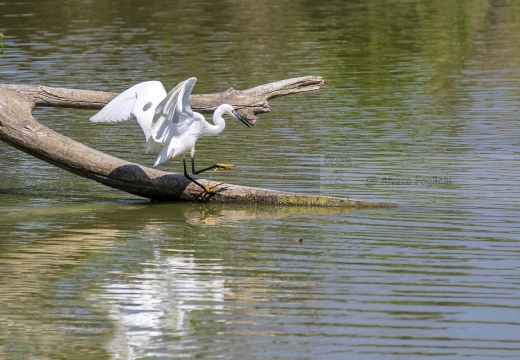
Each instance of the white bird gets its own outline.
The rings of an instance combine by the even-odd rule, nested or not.
[[[136,119],[144,133],[148,151],[157,151],[158,155],[153,166],[157,166],[170,158],[183,154],[184,176],[201,187],[207,192],[209,190],[190,176],[187,171],[185,159],[185,153],[189,151],[191,156],[192,171],[194,175],[213,169],[234,167],[229,164],[215,164],[199,170],[195,170],[194,160],[195,144],[198,138],[205,136],[214,136],[219,134],[225,129],[225,121],[222,116],[227,113],[235,117],[248,127],[252,125],[235,112],[232,106],[227,104],[220,105],[213,114],[213,124],[208,123],[202,114],[193,112],[189,104],[189,97],[197,79],[193,77],[180,83],[167,94],[160,81],[149,81],[137,84],[121,93],[96,114],[89,119],[94,122],[117,122]]]

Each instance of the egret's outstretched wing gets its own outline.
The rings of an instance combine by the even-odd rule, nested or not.
[[[189,103],[189,98],[197,79],[193,77],[180,83],[168,93],[168,94],[156,107],[153,121],[151,134],[153,138],[157,143],[164,144],[171,141],[174,136],[179,136],[185,133],[195,118]]]
[[[147,140],[149,140],[151,131],[151,125],[155,107],[160,101],[166,97],[166,92],[163,85],[158,81],[147,81],[135,85],[124,91],[111,101],[96,114],[89,119],[94,122],[119,122],[132,119],[136,119],[143,131]]]

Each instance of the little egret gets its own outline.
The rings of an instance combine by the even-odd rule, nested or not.
[[[137,84],[121,93],[96,114],[89,119],[94,122],[117,122],[136,119],[144,133],[148,151],[157,151],[158,155],[153,166],[157,166],[170,158],[183,154],[184,176],[188,179],[204,189],[205,193],[211,190],[199,183],[188,174],[185,159],[185,153],[190,152],[191,157],[192,173],[196,175],[212,169],[226,169],[234,166],[230,164],[215,164],[195,171],[194,157],[196,140],[204,136],[214,136],[219,134],[225,129],[225,121],[222,116],[226,114],[232,115],[248,127],[253,125],[236,113],[232,106],[227,104],[219,105],[213,115],[213,124],[208,123],[202,114],[192,111],[189,102],[189,98],[197,79],[193,77],[180,83],[167,94],[160,81],[149,81]]]

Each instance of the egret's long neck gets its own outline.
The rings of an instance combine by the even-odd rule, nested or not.
[[[213,121],[214,125],[208,123],[205,130],[205,135],[212,136],[220,134],[224,129],[225,127],[225,121],[222,116],[225,112],[226,110],[223,106],[219,106],[215,111],[213,115]]]

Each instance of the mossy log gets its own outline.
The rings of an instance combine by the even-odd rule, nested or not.
[[[170,173],[126,161],[93,149],[55,132],[32,118],[32,110],[37,106],[100,109],[118,94],[117,93],[23,85],[0,84],[0,140],[5,142],[29,154],[80,176],[91,179],[110,187],[153,200],[162,201],[197,201],[227,203],[256,203],[290,205],[316,206],[365,207],[387,207],[392,205],[343,198],[303,194],[227,184],[223,184],[212,190],[216,193],[201,197],[201,189],[180,174]],[[195,111],[210,112],[222,103],[228,103],[235,107],[239,114],[254,122],[257,114],[269,111],[268,99],[284,95],[319,89],[323,82],[323,78],[309,76],[300,78],[284,80],[241,91],[230,89],[219,94],[195,95],[190,96],[190,104]]]

